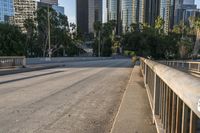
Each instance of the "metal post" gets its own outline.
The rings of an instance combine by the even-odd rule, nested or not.
[[[23,60],[23,66],[25,69],[26,65],[26,57],[24,55]]]
[[[49,60],[51,60],[52,51],[51,50],[51,45],[50,32],[50,18],[49,7],[49,3],[48,6],[48,42],[49,46],[48,50]]]
[[[98,57],[100,57],[101,56],[100,51],[100,30],[99,32],[99,36],[98,49]]]

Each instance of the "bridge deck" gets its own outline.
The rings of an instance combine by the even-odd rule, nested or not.
[[[152,122],[152,112],[150,107],[146,90],[144,86],[144,82],[139,66],[136,66],[133,70],[130,80],[123,98],[119,111],[115,119],[111,133],[116,133],[156,133],[156,128],[154,124]]]

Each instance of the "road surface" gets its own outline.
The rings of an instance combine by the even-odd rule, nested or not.
[[[131,63],[129,59],[119,59],[115,60],[82,62],[76,62],[68,64],[65,67],[39,71],[30,72],[4,76],[0,76],[0,133],[108,133],[112,126],[113,121],[119,106],[123,94],[129,79],[132,68]]]

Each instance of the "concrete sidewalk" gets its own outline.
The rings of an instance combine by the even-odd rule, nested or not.
[[[122,102],[120,106],[119,111],[116,117],[112,128],[111,133],[157,133],[156,128],[154,124],[152,122],[152,113],[148,99],[147,93],[145,88],[144,86],[144,82],[139,66],[135,66],[132,72],[130,80],[122,100]]]

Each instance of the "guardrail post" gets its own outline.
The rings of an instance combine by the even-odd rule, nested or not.
[[[154,90],[153,105],[153,123],[155,123],[154,115],[155,117],[155,115],[159,115],[159,104],[160,106],[159,102],[160,104],[159,98],[160,100],[160,83],[159,76],[158,78],[155,72],[154,75]]]
[[[197,123],[197,119],[198,119],[195,113],[191,110],[190,113],[190,126],[189,133],[196,133]]]
[[[180,98],[178,96],[177,98],[177,104],[176,117],[176,128],[175,132],[178,133],[182,132],[181,131],[181,124],[182,110],[182,106],[183,104]]]
[[[191,68],[191,63],[188,63],[189,67],[188,70],[192,69]]]
[[[183,104],[182,118],[182,128],[181,133],[187,133],[188,127],[189,129],[188,116],[188,112],[189,110],[186,104],[184,103]]]
[[[23,67],[26,67],[26,57],[24,55],[23,60]]]
[[[144,61],[145,65],[144,72],[144,76],[145,86],[147,83],[147,65]]]
[[[172,112],[171,125],[171,133],[175,133],[176,123],[176,117],[177,103],[177,97],[175,93],[173,91],[172,94],[173,92],[172,97]]]

